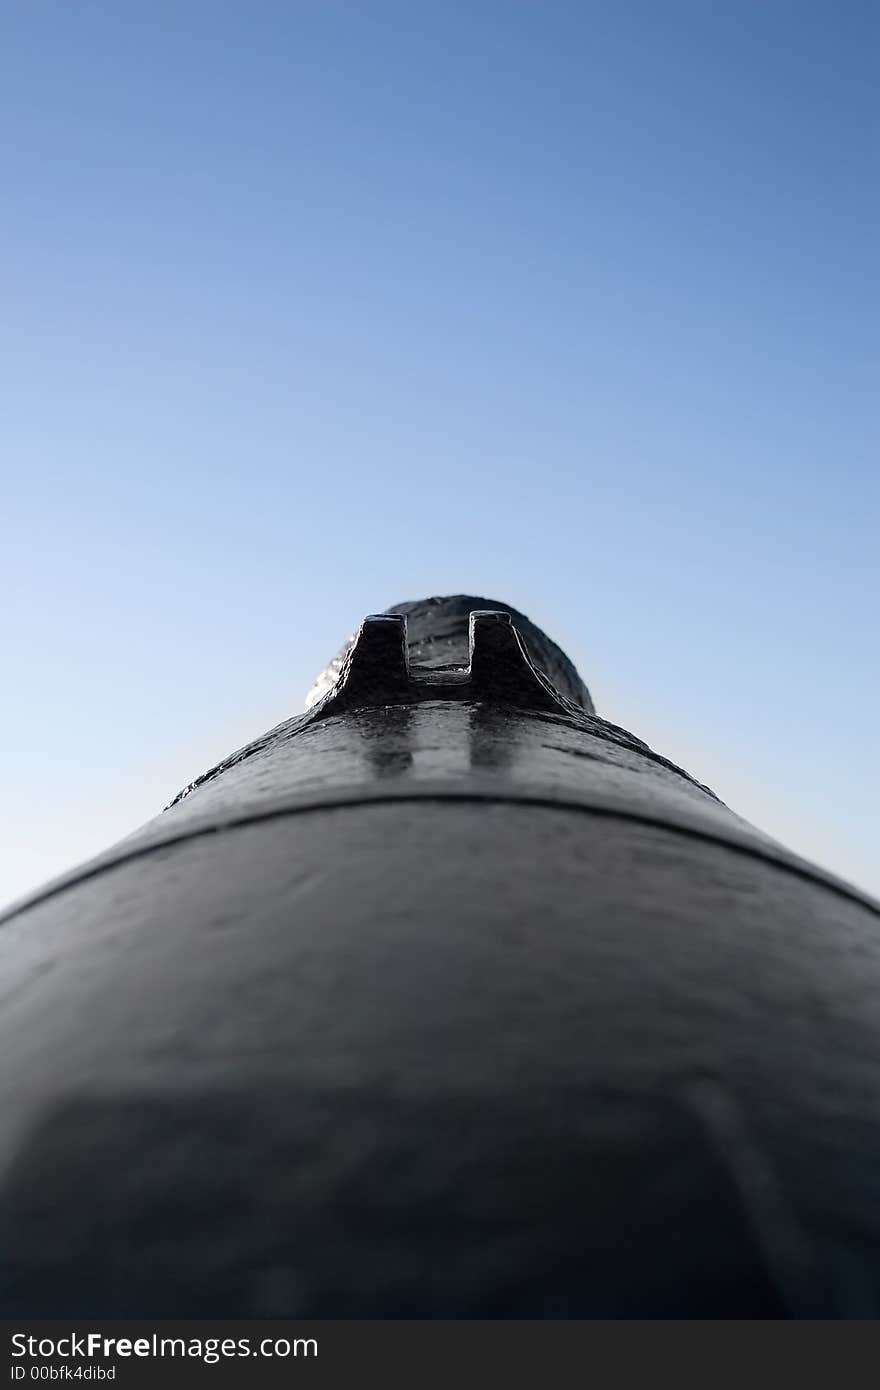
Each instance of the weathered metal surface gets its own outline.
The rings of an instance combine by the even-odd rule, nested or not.
[[[397,616],[405,618],[407,664],[423,673],[439,667],[466,668],[471,660],[469,620],[473,611],[488,611],[507,616],[515,628],[529,661],[548,678],[553,687],[563,698],[591,714],[596,713],[590,693],[567,655],[522,613],[499,602],[465,595],[459,595],[398,604],[385,611],[380,617]],[[336,685],[346,658],[356,639],[356,634],[337,654],[316,680],[306,699],[306,709],[311,708]]]
[[[144,830],[18,908],[0,929],[0,1304],[14,1314],[294,1316],[875,1316],[880,1310],[880,924],[877,905],[756,832],[686,774],[561,691],[503,617],[485,620],[489,651],[481,671],[482,622],[469,631],[454,600],[454,661],[422,666],[398,620],[366,624],[367,648],[349,653],[319,705],[229,759]]]

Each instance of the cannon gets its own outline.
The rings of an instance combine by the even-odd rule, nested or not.
[[[500,602],[462,595],[401,604],[367,618],[312,688],[307,708],[196,779],[146,827],[10,910],[0,931],[0,1305],[6,1317],[319,1317],[323,1318],[874,1317],[880,1298],[880,906],[860,891],[798,857],[738,816],[691,775],[597,713],[588,689],[564,652],[522,614]]]

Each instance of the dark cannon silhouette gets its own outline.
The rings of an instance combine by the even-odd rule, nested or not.
[[[797,857],[734,814],[709,789],[594,710],[588,690],[563,652],[521,614],[492,601],[462,596],[405,604],[369,619],[319,680],[309,708],[212,768],[139,832],[11,910],[0,929],[0,1306],[6,1316],[587,1317],[872,1317],[880,1303],[880,908],[861,892]]]

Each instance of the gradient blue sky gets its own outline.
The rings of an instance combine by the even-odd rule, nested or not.
[[[567,648],[593,690],[599,710],[689,768],[750,820],[842,875],[878,893],[878,323],[880,6],[873,2],[464,0],[115,3],[6,0],[0,13],[2,510],[0,552],[4,796],[0,810],[0,902],[13,897],[133,829],[206,765],[300,707],[310,678],[365,613],[432,592],[476,591],[521,607]]]

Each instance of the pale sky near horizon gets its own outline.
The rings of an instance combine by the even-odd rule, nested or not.
[[[477,592],[522,608],[572,655],[601,714],[635,732],[789,847],[880,895],[878,692],[878,118],[880,5],[758,0],[523,0],[200,2],[8,0],[0,14],[1,187],[0,554],[4,792],[0,814],[0,906],[129,832],[217,759],[299,708],[312,677],[364,614],[431,593]]]

